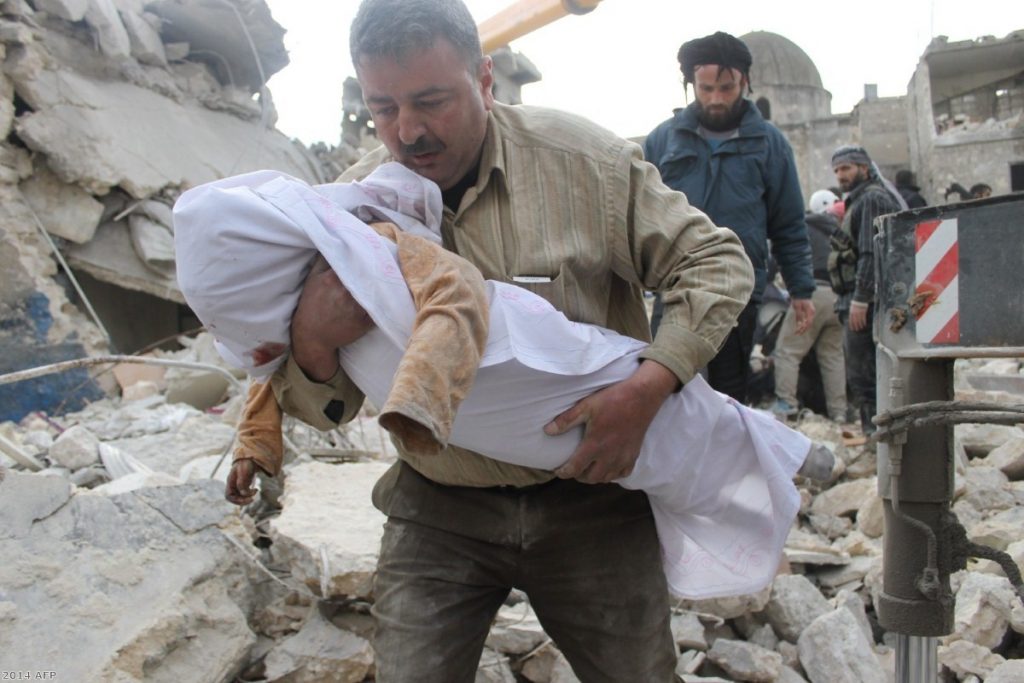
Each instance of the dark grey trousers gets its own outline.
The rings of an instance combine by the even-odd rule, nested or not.
[[[375,582],[373,612],[378,622],[374,640],[378,683],[472,683],[492,620],[512,587],[524,591],[548,635],[556,642],[583,683],[672,682],[678,651],[671,635],[669,600],[654,523],[645,494],[612,485],[590,485],[560,480],[521,489],[449,487],[431,482],[401,462],[379,481],[373,495],[376,506],[388,515]]]

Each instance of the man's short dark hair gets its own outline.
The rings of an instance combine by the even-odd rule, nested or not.
[[[352,23],[350,31],[350,51],[353,63],[358,68],[360,59],[384,57],[399,60],[412,52],[431,48],[438,37],[448,40],[474,73],[483,56],[476,24],[462,0],[363,0]]]

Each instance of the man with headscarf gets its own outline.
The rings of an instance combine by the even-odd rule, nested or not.
[[[885,180],[863,147],[845,144],[834,151],[831,164],[840,187],[845,194],[846,212],[840,229],[849,241],[842,250],[834,239],[829,259],[829,270],[833,288],[837,296],[836,311],[844,327],[844,344],[847,378],[855,402],[859,407],[862,427],[866,435],[874,431],[873,419],[876,409],[876,364],[873,325],[875,285],[873,253],[874,223],[877,217],[908,208],[896,188]]]
[[[732,229],[739,237],[755,270],[755,286],[752,296],[727,339],[707,368],[708,382],[718,390],[746,403],[757,310],[767,283],[769,246],[790,294],[798,333],[804,333],[814,319],[814,306],[811,300],[815,287],[811,265],[811,251],[804,216],[803,198],[791,147],[780,132],[765,119],[743,91],[751,92],[749,72],[753,59],[745,43],[727,33],[719,32],[684,43],[677,54],[685,84],[694,87],[695,101],[655,128],[646,138],[644,149],[646,159],[657,166],[666,185],[684,193],[692,204],[706,213],[716,224]],[[655,331],[660,322],[661,297],[657,300],[652,326]],[[664,294],[664,304],[671,303],[672,292]]]

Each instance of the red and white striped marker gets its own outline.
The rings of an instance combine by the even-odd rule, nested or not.
[[[917,223],[915,229],[915,299],[923,303],[916,315],[916,337],[920,344],[956,344],[960,341],[958,275],[959,267],[957,218]]]

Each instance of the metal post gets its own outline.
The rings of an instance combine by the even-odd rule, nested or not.
[[[936,683],[938,679],[937,650],[937,639],[930,637],[925,637],[902,634],[897,634],[895,676],[896,683]]]
[[[879,619],[883,627],[897,634],[895,683],[936,683],[938,674],[936,637],[952,631],[953,601],[949,586],[949,549],[942,539],[939,519],[952,500],[953,470],[951,427],[937,426],[912,431],[903,438],[878,445],[879,490],[884,500],[885,520],[884,551],[886,559],[882,594],[879,599]],[[948,361],[921,362],[899,359],[881,344],[877,358],[879,411],[932,400],[949,400],[952,388],[952,363]]]

